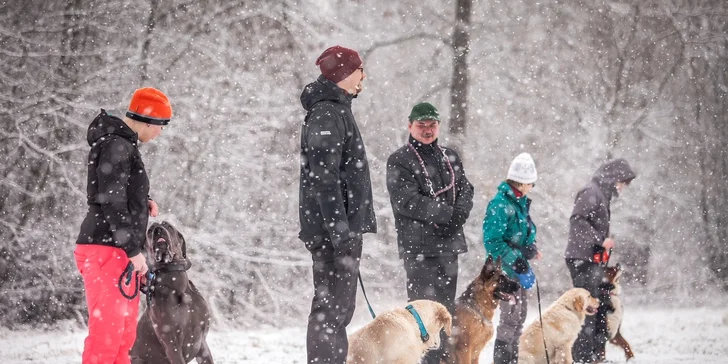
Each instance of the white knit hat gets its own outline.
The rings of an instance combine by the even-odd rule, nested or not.
[[[527,184],[535,183],[537,179],[537,173],[534,161],[529,153],[521,153],[513,160],[508,171],[507,179],[520,183]]]

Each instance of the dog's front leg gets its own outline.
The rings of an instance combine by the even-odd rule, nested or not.
[[[573,344],[565,347],[559,347],[555,348],[554,353],[552,360],[552,363],[557,364],[570,364],[574,363],[571,351]]]
[[[177,346],[175,342],[179,339],[172,339],[172,342],[163,342],[164,350],[165,348],[165,353],[171,364],[186,364],[188,361],[183,358],[182,348]]]
[[[205,339],[204,341],[203,339],[202,344],[200,350],[196,357],[196,360],[198,364],[214,364],[212,356],[208,346]]]
[[[186,364],[187,362],[183,356],[183,351],[181,345],[182,339],[176,335],[178,330],[167,325],[161,325],[157,324],[154,328],[156,334],[164,350],[166,358],[168,359],[170,364]],[[165,320],[159,320],[163,322]]]

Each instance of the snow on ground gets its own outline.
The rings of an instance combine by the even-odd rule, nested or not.
[[[631,344],[636,354],[635,359],[629,364],[665,363],[696,364],[728,362],[728,308],[686,308],[678,309],[654,307],[627,308],[622,331],[624,336]],[[269,328],[254,330],[232,330],[211,332],[208,339],[216,364],[278,363],[305,363],[305,328],[303,324],[299,327],[280,329]],[[76,326],[45,332],[35,330],[23,331],[11,331],[0,328],[0,364],[28,363],[47,363],[62,364],[79,363],[85,333]],[[625,361],[620,349],[608,343],[608,359],[620,364]],[[492,363],[492,340],[481,357],[481,363]],[[357,312],[357,320],[353,328],[361,327],[367,320],[361,312]],[[527,325],[536,318],[536,309],[530,309]],[[357,311],[366,311],[363,306]]]

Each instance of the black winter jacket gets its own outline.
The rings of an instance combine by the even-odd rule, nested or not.
[[[474,188],[465,175],[461,159],[455,151],[445,148],[445,152],[451,163],[455,177],[455,187],[433,199],[425,181],[425,175],[416,154],[410,149],[409,144],[414,146],[423,160],[431,180],[433,191],[437,192],[449,184],[451,180],[450,171],[436,141],[429,145],[423,145],[410,136],[408,144],[402,147],[389,156],[387,163],[387,186],[394,215],[398,238],[399,258],[416,255],[433,256],[453,255],[467,252],[467,246],[462,227],[468,217],[473,205]],[[465,214],[459,218],[453,217],[454,205]],[[449,228],[450,232],[443,234],[441,228]]]
[[[615,183],[630,181],[637,177],[625,159],[617,159],[604,164],[595,172],[590,183],[578,192],[575,200],[570,222],[569,238],[565,253],[565,258],[569,259],[592,260],[594,254],[601,246],[604,240],[609,236],[610,226],[610,200],[618,195]]]
[[[144,245],[149,213],[148,206],[149,180],[137,146],[138,136],[121,119],[109,115],[102,109],[100,114],[95,118],[88,128],[87,139],[91,149],[88,158],[87,200],[89,209],[80,229],[77,244],[96,244],[123,248],[129,258],[139,254]]]
[[[304,241],[312,241],[323,238],[330,238],[335,248],[351,239],[365,233],[376,233],[376,225],[369,168],[363,140],[351,110],[352,96],[321,75],[316,81],[306,86],[301,96],[301,102],[307,113],[301,130],[299,215],[301,228],[299,238]]]

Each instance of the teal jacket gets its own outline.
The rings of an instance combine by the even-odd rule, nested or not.
[[[512,267],[517,258],[525,258],[519,248],[533,244],[536,240],[536,227],[529,216],[529,212],[531,200],[525,196],[518,198],[506,182],[502,182],[498,187],[498,191],[488,205],[483,222],[483,240],[486,253],[496,259],[501,256],[503,269],[511,278],[518,279]]]

